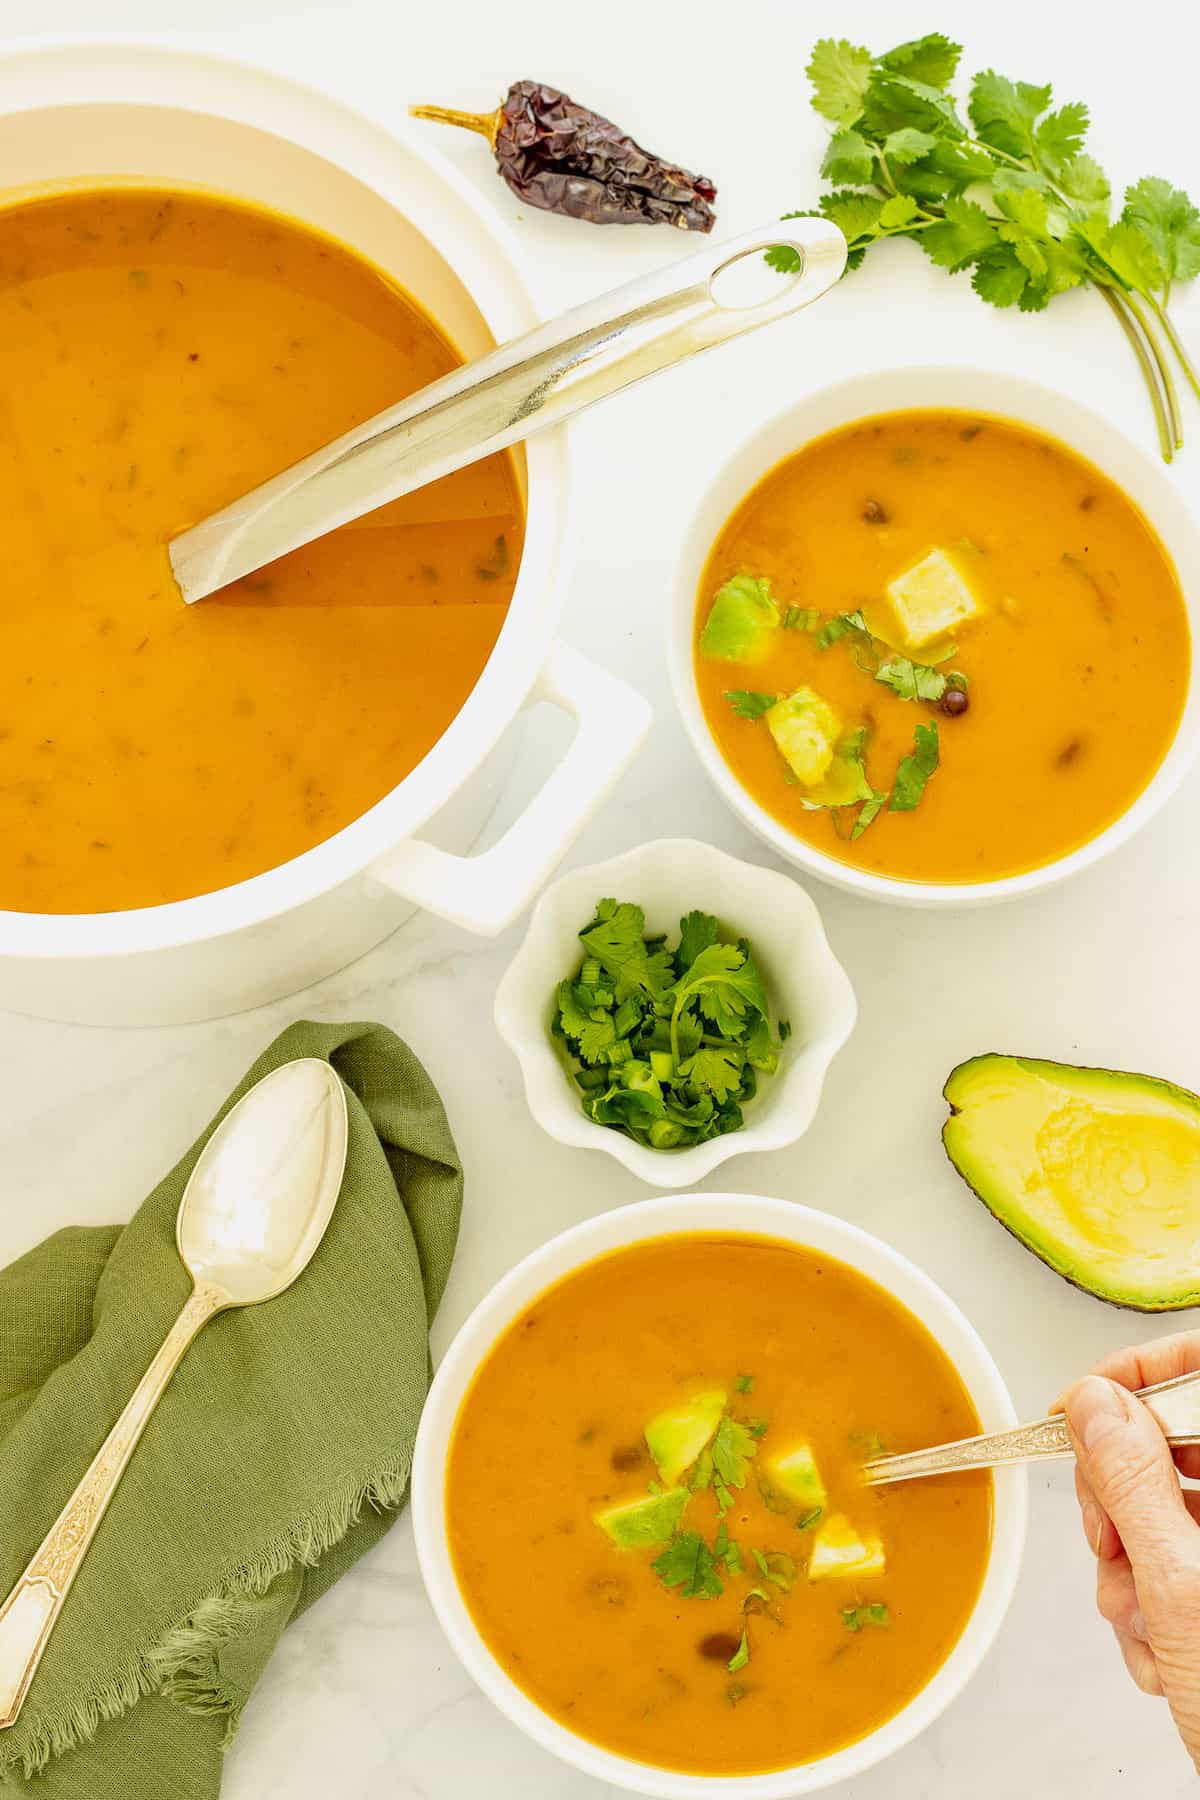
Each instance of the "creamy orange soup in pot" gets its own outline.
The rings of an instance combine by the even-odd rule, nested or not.
[[[170,537],[463,360],[441,330],[395,283],[346,247],[295,221],[211,193],[130,187],[64,189],[0,209],[0,491],[6,538],[0,617],[6,679],[0,705],[0,909],[86,913],[148,906],[206,893],[280,865],[328,838],[382,799],[423,758],[463,705],[495,644],[512,593],[523,546],[523,505],[511,459],[496,456],[359,520],[189,608],[174,587],[165,546]]]

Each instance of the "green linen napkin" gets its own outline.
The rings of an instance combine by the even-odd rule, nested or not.
[[[405,1496],[417,1423],[429,1381],[428,1325],[447,1281],[461,1213],[462,1171],[439,1096],[415,1056],[380,1025],[299,1023],[283,1033],[256,1063],[217,1118],[262,1074],[299,1055],[330,1060],[348,1089],[350,1132],[344,1189],[319,1252],[295,1286],[269,1303],[216,1317],[192,1346],[155,1412],[79,1573],[18,1722],[0,1735],[0,1790],[40,1800],[211,1800],[219,1791],[222,1751],[282,1630],[387,1530]],[[179,1195],[212,1125],[125,1227],[62,1230],[0,1274],[0,1597],[7,1594],[135,1386],[190,1290],[173,1241]]]

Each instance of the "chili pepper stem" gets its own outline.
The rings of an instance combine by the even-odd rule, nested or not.
[[[484,114],[473,113],[435,106],[415,105],[410,107],[410,114],[415,117],[453,125],[476,132],[486,137],[491,148],[495,150],[498,132],[502,119],[502,109],[498,108],[493,112]]]

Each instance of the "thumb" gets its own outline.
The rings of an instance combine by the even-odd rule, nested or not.
[[[1064,1407],[1082,1474],[1119,1533],[1137,1577],[1154,1578],[1178,1574],[1193,1563],[1200,1571],[1200,1535],[1186,1508],[1171,1452],[1159,1425],[1136,1397],[1116,1383],[1094,1375],[1081,1382],[1065,1396]]]

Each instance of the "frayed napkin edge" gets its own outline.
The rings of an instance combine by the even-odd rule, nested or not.
[[[221,1650],[240,1636],[253,1615],[254,1606],[279,1576],[299,1566],[314,1567],[358,1522],[366,1506],[378,1512],[399,1512],[408,1490],[412,1458],[411,1449],[323,1505],[315,1516],[296,1521],[251,1562],[236,1570],[216,1592],[199,1597],[179,1624],[172,1627],[131,1666],[117,1673],[65,1714],[39,1723],[20,1752],[9,1751],[0,1739],[0,1788],[13,1773],[30,1780],[51,1762],[91,1741],[103,1723],[119,1718],[145,1697],[159,1693],[193,1714],[228,1716],[223,1746],[233,1743],[245,1698],[234,1694],[222,1680],[219,1664]]]

